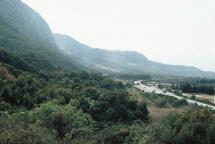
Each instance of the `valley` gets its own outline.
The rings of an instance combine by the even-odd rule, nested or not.
[[[154,83],[152,84],[144,85],[141,80],[139,81],[135,81],[134,83],[134,87],[144,92],[149,93],[153,93],[165,96],[168,96],[173,97],[179,100],[186,100],[188,103],[204,107],[207,107],[213,110],[215,110],[214,100],[211,104],[209,104],[205,103],[197,101],[198,100],[192,100],[191,97],[192,95],[191,94],[187,94],[181,93],[180,95],[176,95],[175,93],[167,91],[166,89],[161,89],[158,87],[159,83],[152,82]],[[208,98],[207,96],[197,96],[203,99],[204,101],[204,97],[206,97],[207,100]],[[210,99],[214,99],[215,96],[210,96]]]

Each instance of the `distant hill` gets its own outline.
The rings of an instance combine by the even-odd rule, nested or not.
[[[19,0],[1,0],[0,3],[0,50],[6,51],[0,53],[3,54],[6,52],[12,55],[17,56],[27,63],[26,67],[30,66],[39,69],[47,69],[47,70],[59,68],[60,67],[66,69],[76,69],[76,67],[70,58],[65,56],[58,48],[56,44],[52,33],[48,25],[40,15]],[[4,61],[6,59],[0,59],[0,61]]]
[[[68,36],[57,34],[54,35],[45,21],[38,13],[19,0],[1,0],[0,3],[0,62],[24,69],[32,72],[37,71],[44,71],[55,70],[61,68],[65,70],[78,70],[84,68],[87,70],[94,70],[98,71],[125,74],[141,74],[145,73],[166,75],[181,76],[210,77],[215,77],[215,74],[211,72],[206,72],[194,67],[167,65],[151,61],[141,54],[133,51],[112,51],[92,48],[77,41]]]
[[[55,40],[59,47],[64,53],[68,55],[75,61],[81,65],[89,68],[93,68],[102,71],[106,71],[118,73],[141,74],[145,73],[149,73],[165,75],[179,76],[202,77],[215,77],[215,73],[203,71],[197,68],[193,67],[184,66],[170,65],[162,64],[157,62],[151,61],[148,59],[143,55],[139,53],[131,51],[114,51],[106,50],[102,49],[92,48],[79,42],[68,36],[59,34],[55,34]]]

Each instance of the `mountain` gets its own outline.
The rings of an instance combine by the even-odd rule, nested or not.
[[[11,55],[17,56],[27,63],[26,67],[34,67],[38,69],[47,69],[45,70],[55,69],[60,67],[66,69],[76,69],[76,67],[73,63],[71,59],[63,54],[58,48],[56,44],[54,39],[53,34],[48,25],[42,17],[36,12],[25,4],[18,0],[1,0],[0,3],[0,53],[2,56],[5,52]],[[6,59],[0,59],[1,62],[7,63]]]
[[[95,48],[92,48],[79,42],[68,36],[59,34],[55,34],[55,40],[59,47],[64,53],[68,55],[75,61],[81,65],[85,67],[92,68],[102,71],[107,71],[116,73],[133,74],[138,74],[149,73],[165,75],[181,76],[202,77],[215,77],[215,73],[203,71],[197,68],[193,67],[184,66],[170,65],[162,64],[157,62],[151,61],[148,59],[143,55],[139,53],[131,51],[113,51]]]
[[[133,51],[111,51],[100,49],[92,48],[77,41],[67,36],[58,34],[53,35],[53,34],[45,20],[36,12],[25,4],[19,0],[1,0],[0,3],[0,62],[16,66],[21,63],[20,67],[24,69],[32,72],[36,70],[43,71],[55,70],[61,68],[65,70],[76,70],[80,68],[109,72],[129,74],[135,74],[150,73],[166,75],[183,76],[214,77],[215,77],[215,74],[211,72],[206,72],[194,67],[167,65],[151,61],[141,54]]]

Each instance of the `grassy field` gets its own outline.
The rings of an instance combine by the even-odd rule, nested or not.
[[[195,94],[196,98],[200,100],[206,100],[212,103],[214,103],[214,96],[203,94]]]
[[[202,94],[198,93],[191,93],[193,94],[189,93],[185,93],[184,95],[188,97],[196,96],[195,97],[196,99],[201,101],[209,103],[214,104],[214,97],[215,95]]]
[[[162,101],[166,100],[167,105],[163,106],[162,107],[157,105],[154,100],[153,95],[144,93],[137,89],[132,87],[128,89],[129,96],[131,99],[136,100],[140,102],[145,102],[147,105],[147,109],[148,107],[149,114],[151,121],[151,122],[155,122],[165,117],[169,114],[173,112],[180,112],[184,110],[188,107],[187,105],[178,107],[175,107],[170,104],[168,104],[168,101],[169,97],[165,97],[156,95],[156,99],[158,96]],[[148,98],[151,96],[152,96],[152,98]]]

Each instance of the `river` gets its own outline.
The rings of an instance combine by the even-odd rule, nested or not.
[[[135,81],[134,83],[134,87],[138,89],[147,93],[151,93],[155,92],[154,93],[163,95],[168,96],[174,97],[180,100],[183,99],[185,99],[188,103],[193,104],[195,104],[199,106],[207,107],[215,111],[215,106],[210,105],[202,102],[200,102],[186,98],[179,96],[171,92],[162,92],[164,91],[155,86],[148,86],[141,83],[141,81]]]

